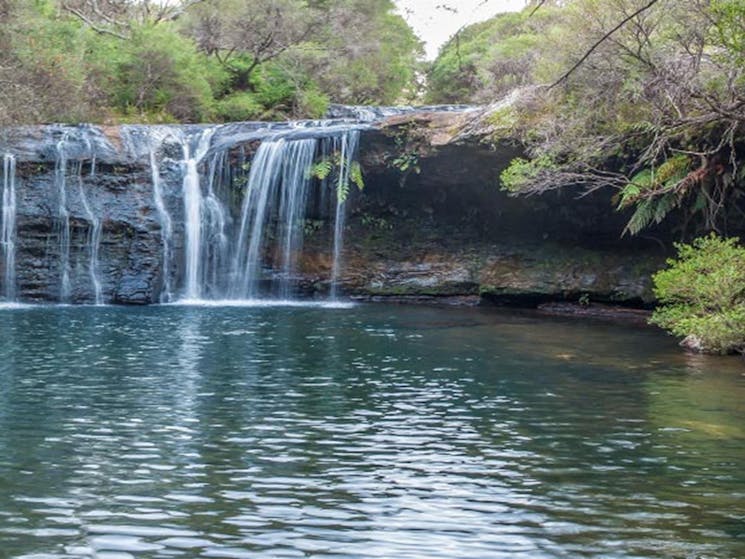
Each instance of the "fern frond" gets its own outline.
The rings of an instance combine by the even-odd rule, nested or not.
[[[356,185],[359,190],[363,190],[365,185],[361,165],[356,161],[351,164],[349,175],[351,182]]]
[[[325,159],[311,165],[307,173],[308,178],[315,178],[319,180],[325,180],[331,173],[333,169],[333,163],[330,159]]]
[[[625,227],[623,234],[629,233],[632,236],[637,234],[654,220],[655,216],[655,201],[651,199],[647,199],[640,202],[637,206],[636,210]]]
[[[337,188],[337,199],[341,204],[347,200],[349,193],[349,183],[347,182],[339,181]]]
[[[654,204],[654,223],[661,223],[669,213],[679,205],[679,197],[672,193],[668,193],[655,200]]]

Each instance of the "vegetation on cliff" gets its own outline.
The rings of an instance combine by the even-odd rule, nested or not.
[[[736,239],[722,239],[714,235],[696,239],[692,244],[678,244],[678,258],[669,260],[670,267],[654,275],[655,293],[662,305],[653,314],[652,322],[685,339],[683,344],[692,349],[712,353],[745,352],[745,248],[739,245]]]
[[[389,0],[201,0],[123,2],[116,0],[0,0],[0,114],[0,124],[54,121],[89,122],[182,122],[317,117],[324,113],[330,101],[345,103],[394,103],[413,95],[416,87],[415,75],[422,45]]]
[[[635,0],[574,0],[570,2],[541,2],[541,9],[500,16],[462,31],[445,46],[430,72],[430,102],[484,102],[517,87],[524,88],[515,103],[491,116],[509,136],[520,138],[527,148],[527,158],[516,160],[503,177],[504,186],[517,193],[536,193],[580,184],[588,190],[609,187],[618,190],[618,207],[634,209],[626,231],[636,233],[678,211],[676,222],[685,233],[712,230],[723,233],[744,219],[741,206],[745,169],[745,4],[740,0],[694,0],[690,2]]]

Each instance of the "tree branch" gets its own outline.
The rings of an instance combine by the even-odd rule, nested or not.
[[[660,1],[658,0],[651,0],[644,6],[625,18],[613,28],[596,41],[586,53],[565,73],[556,81],[548,87],[549,90],[566,81],[571,74],[576,70],[591,56],[594,51],[612,35],[633,19],[648,10]],[[542,0],[540,4],[535,8],[537,9],[544,4],[547,0]]]

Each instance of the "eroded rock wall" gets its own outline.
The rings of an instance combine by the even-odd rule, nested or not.
[[[501,171],[521,150],[508,140],[497,146],[482,144],[477,134],[463,134],[465,118],[462,114],[417,113],[390,117],[362,132],[360,157],[367,185],[362,192],[353,192],[349,203],[340,291],[360,297],[449,298],[527,305],[554,300],[575,300],[579,298],[634,304],[651,302],[650,274],[664,263],[666,252],[656,241],[620,238],[625,217],[614,212],[608,193],[581,198],[571,192],[524,199],[511,198],[499,189],[498,178]],[[90,209],[102,223],[99,272],[105,302],[145,304],[159,301],[163,275],[161,224],[153,194],[152,174],[146,128],[86,128],[84,142],[78,127],[46,126],[13,130],[3,145],[18,158],[18,225],[17,264],[18,290],[21,300],[59,302],[61,293],[59,144],[66,136],[71,147],[68,159],[82,162],[79,172],[67,170],[65,195],[69,212],[71,302],[92,302],[90,263],[91,224],[81,198],[81,188]],[[173,221],[171,282],[176,286],[183,284],[184,220],[181,155],[175,141],[160,145],[158,174],[165,204]],[[332,225],[327,215],[310,213],[300,268],[306,294],[323,295],[330,289]],[[258,124],[224,126],[213,138],[213,144],[251,151],[257,141]],[[405,170],[399,159],[402,153],[412,156]]]

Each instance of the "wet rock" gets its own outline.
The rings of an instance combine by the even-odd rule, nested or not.
[[[366,185],[362,192],[351,192],[340,289],[347,294],[372,300],[485,302],[529,306],[549,301],[576,301],[586,293],[595,301],[647,304],[652,301],[649,275],[663,265],[666,253],[654,242],[619,238],[627,216],[614,213],[608,192],[580,198],[568,191],[527,199],[514,199],[499,189],[499,174],[521,150],[508,137],[497,143],[483,142],[494,122],[487,110],[439,110],[380,111],[372,116],[380,121],[363,125],[360,153]],[[127,304],[144,304],[159,301],[163,275],[161,226],[154,200],[149,155],[149,137],[159,138],[159,176],[164,202],[173,222],[173,285],[183,284],[184,221],[180,135],[203,129],[198,126],[164,127],[76,127],[57,125],[6,130],[3,147],[18,157],[18,291],[24,300],[57,301],[61,296],[59,192],[54,178],[58,143],[65,138],[68,160],[82,162],[79,174],[68,174],[67,205],[71,225],[69,263],[72,302],[92,302],[90,224],[81,193],[102,225],[99,272],[105,301]],[[310,232],[300,260],[299,290],[308,295],[328,292],[331,272],[331,224],[328,216],[311,209],[306,217],[319,223],[317,232]],[[294,125],[283,123],[238,123],[220,127],[213,137],[212,150],[234,146],[230,161],[243,166],[263,137]],[[419,172],[401,170],[394,162],[401,149],[409,151]]]

